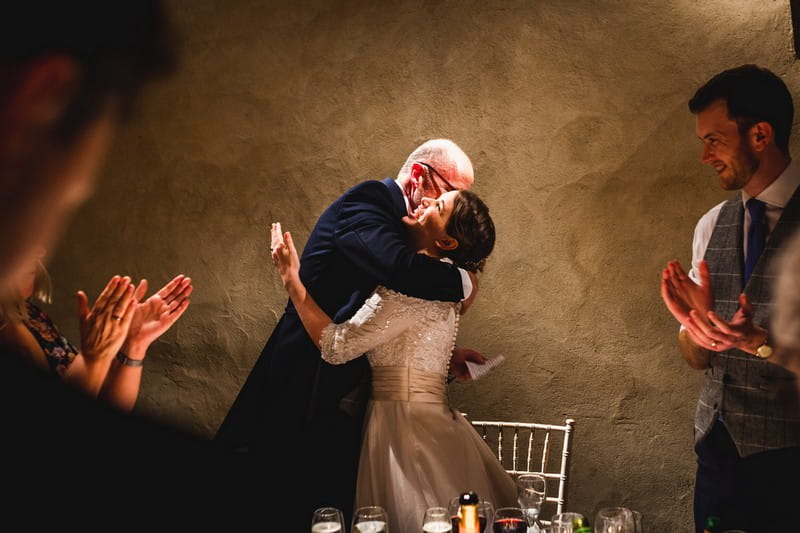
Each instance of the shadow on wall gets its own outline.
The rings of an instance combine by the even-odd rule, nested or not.
[[[641,331],[650,331],[663,325],[665,314],[659,291],[660,274],[667,260],[676,258],[688,267],[691,256],[691,243],[694,226],[704,210],[720,201],[712,173],[704,170],[699,163],[687,165],[687,153],[675,151],[687,146],[687,138],[678,136],[683,133],[694,135],[685,125],[691,118],[685,106],[678,106],[631,155],[614,170],[587,174],[553,192],[546,201],[558,213],[581,213],[579,217],[561,217],[554,220],[552,232],[561,236],[562,247],[553,251],[575,290],[565,296],[567,306],[578,309],[578,324],[584,332],[591,332],[597,327],[598,314],[606,313],[604,327],[611,327],[635,340]],[[562,128],[561,135],[572,136],[594,119],[581,117]],[[709,197],[699,212],[696,207],[699,197]],[[610,301],[603,295],[616,295],[616,300]]]

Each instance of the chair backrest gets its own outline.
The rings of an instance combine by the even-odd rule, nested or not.
[[[575,420],[568,418],[563,425],[501,421],[470,421],[510,475],[515,478],[523,473],[533,473],[542,475],[547,481],[546,497],[542,507],[540,520],[544,526],[550,525],[550,517],[563,511],[566,505],[568,461],[570,455],[572,434]]]

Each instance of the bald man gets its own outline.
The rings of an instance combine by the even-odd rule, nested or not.
[[[256,476],[263,483],[313,475],[315,481],[305,485],[302,496],[286,491],[278,507],[296,510],[281,514],[298,516],[309,521],[315,507],[334,506],[344,511],[348,523],[353,504],[369,371],[368,361],[363,356],[345,365],[331,365],[321,360],[319,350],[309,338],[290,300],[283,314],[217,434],[217,440],[230,448],[245,450],[263,466]],[[362,182],[346,192],[325,210],[311,233],[301,258],[300,276],[309,293],[336,323],[349,319],[378,285],[384,285],[405,294],[429,300],[460,301],[470,297],[475,289],[468,272],[418,253],[408,247],[402,217],[412,214],[424,197],[436,197],[450,190],[471,188],[474,178],[471,160],[455,143],[447,139],[432,139],[412,150],[395,179]],[[484,362],[474,351],[456,351],[452,365],[457,375],[465,356]]]

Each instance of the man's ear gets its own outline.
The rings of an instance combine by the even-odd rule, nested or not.
[[[769,144],[774,143],[774,129],[770,123],[764,121],[754,124],[749,131],[749,139],[753,149],[758,152],[763,151]]]
[[[417,163],[413,163],[410,172],[411,177],[417,182],[421,179],[425,172],[425,168],[421,164]]]
[[[79,81],[80,70],[75,60],[63,54],[55,54],[34,60],[23,68],[16,78],[16,82],[12,87],[2,113],[5,123],[28,129],[51,125],[60,119],[70,102]]]
[[[443,250],[447,251],[456,249],[459,245],[458,240],[450,236],[445,236],[435,241],[436,246]]]

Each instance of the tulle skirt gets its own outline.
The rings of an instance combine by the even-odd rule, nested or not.
[[[451,499],[466,491],[476,492],[481,499],[491,501],[494,507],[517,506],[515,483],[477,432],[463,416],[443,402],[392,401],[372,399],[368,407],[359,467],[355,506],[381,505],[387,511],[391,533],[420,532],[426,508],[437,506],[446,507]]]

